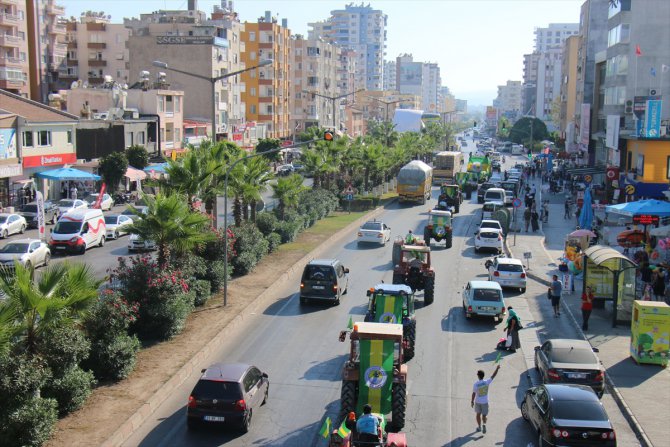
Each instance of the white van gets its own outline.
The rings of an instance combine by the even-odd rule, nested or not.
[[[524,148],[522,145],[518,144],[514,144],[513,146],[512,144],[511,154],[514,155],[523,155],[524,149]]]
[[[504,205],[507,202],[506,197],[506,191],[502,188],[490,188],[485,192],[484,197],[484,202],[498,202]]]
[[[102,210],[98,209],[83,209],[67,212],[61,216],[55,226],[51,231],[51,238],[49,242],[50,249],[53,254],[71,252],[82,254],[89,248],[96,245],[101,247],[105,244],[106,230],[106,226]]]

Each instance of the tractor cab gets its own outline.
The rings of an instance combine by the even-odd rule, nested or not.
[[[409,286],[402,284],[386,284],[382,283],[367,291],[367,295],[369,299],[368,308],[365,318],[365,322],[374,322],[390,324],[402,324],[403,328],[403,344],[404,360],[407,361],[414,357],[415,350],[416,330],[415,303],[413,291]]]
[[[453,235],[452,216],[451,212],[438,209],[429,210],[428,222],[424,228],[424,241],[429,246],[432,238],[437,242],[445,241],[445,248],[451,248],[453,241]]]
[[[435,273],[431,266],[431,256],[430,247],[423,245],[401,245],[398,262],[394,267],[393,280],[393,284],[404,284],[409,286],[413,291],[424,290],[424,300],[425,304],[430,304],[433,302]]]

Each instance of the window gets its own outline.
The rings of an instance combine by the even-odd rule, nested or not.
[[[43,130],[37,132],[37,145],[40,146],[50,146],[51,144],[51,131]]]
[[[250,60],[256,60],[256,52],[250,52]]]
[[[164,98],[166,98],[166,112],[169,113],[173,113],[174,111],[173,97],[172,95],[168,95]]]
[[[174,112],[177,113],[181,113],[181,96],[175,96],[174,99]]]
[[[181,141],[180,130],[179,128],[175,128],[174,131],[174,142],[177,143]]]
[[[31,147],[34,145],[33,140],[33,132],[31,131],[24,131],[23,134],[23,141],[22,143],[23,147]]]
[[[273,106],[271,104],[267,104],[266,107],[266,114],[270,115],[273,114]]]
[[[644,159],[645,159],[644,155],[638,154],[637,158],[636,171],[636,175],[641,177],[644,176]]]
[[[250,90],[250,96],[255,97],[256,95],[256,89],[255,87],[251,87]]]
[[[67,138],[67,142],[68,144],[72,144],[72,132],[73,131],[69,130],[66,132]]]
[[[143,145],[145,142],[145,135],[143,131],[137,133],[137,143]]]
[[[165,102],[165,98],[162,96],[158,96],[158,112],[164,112],[165,107],[164,100]]]
[[[128,147],[133,146],[134,142],[134,136],[132,132],[126,132],[126,147]]]
[[[254,42],[256,39],[256,33],[254,32],[249,32],[249,40],[250,42]]]
[[[670,156],[667,157],[666,166],[666,178],[669,179],[670,179]]]
[[[250,105],[249,110],[250,108],[250,114],[255,114],[253,115],[257,114],[257,109],[256,105]]]

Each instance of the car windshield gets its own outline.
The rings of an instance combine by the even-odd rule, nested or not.
[[[0,249],[0,253],[8,253],[12,254],[21,253],[26,253],[28,249],[29,245],[30,244],[20,243],[11,243],[6,245]]]
[[[473,299],[479,301],[483,301],[498,302],[502,300],[501,292],[496,289],[474,289],[474,294]]]
[[[486,198],[490,200],[490,199],[497,200],[501,200],[502,198],[503,197],[501,192],[499,191],[492,191],[488,190],[486,194]]]
[[[500,263],[497,267],[498,272],[499,271],[506,272],[521,272],[523,271],[523,267],[521,265],[517,264]]]
[[[37,211],[37,206],[35,205],[25,205],[22,209],[23,212],[30,213],[36,213]]]
[[[55,226],[52,233],[59,234],[70,234],[79,233],[81,226],[81,222],[64,221],[60,220]]]
[[[363,230],[368,230],[381,231],[382,228],[382,224],[378,222],[367,222],[360,228]]]
[[[590,421],[607,421],[608,417],[599,402],[591,401],[582,401],[566,400],[564,401],[554,401],[552,407],[552,414],[554,418],[559,419],[573,420]]]
[[[553,362],[560,363],[570,363],[593,364],[598,362],[592,350],[580,348],[552,348],[551,353],[551,358]]]
[[[74,202],[71,200],[62,200],[58,202],[58,206],[67,208],[72,207]]]
[[[501,225],[497,222],[482,222],[481,224],[481,228],[499,228],[500,226]]]
[[[242,398],[240,384],[236,382],[228,382],[205,380],[200,380],[198,382],[193,390],[192,394],[200,398],[212,398],[224,400],[237,400]]]
[[[307,265],[305,272],[305,276],[304,274],[306,280],[328,280],[332,279],[333,270],[331,266],[327,266]]]
[[[117,224],[118,218],[118,216],[105,216],[105,224],[108,225],[113,225]]]

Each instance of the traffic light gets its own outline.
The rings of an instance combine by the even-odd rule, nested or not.
[[[532,153],[530,149],[529,149],[527,153],[527,155],[530,161],[531,159],[532,161]]]
[[[324,132],[324,137],[323,137],[325,141],[333,141],[334,139],[334,134],[332,131],[328,130]]]

